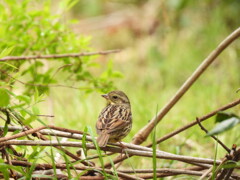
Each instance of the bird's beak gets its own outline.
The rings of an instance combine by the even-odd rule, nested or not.
[[[108,94],[105,94],[101,95],[102,97],[108,100],[109,98]]]

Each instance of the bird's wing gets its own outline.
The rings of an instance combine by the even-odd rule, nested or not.
[[[117,120],[113,121],[113,124],[112,122],[108,130],[106,131],[109,133],[111,133],[118,130],[123,128],[124,126],[128,124],[127,122],[120,119],[115,119]]]
[[[118,106],[107,106],[107,107],[103,109],[104,110],[100,113],[96,126],[97,132],[98,134],[103,131],[106,131],[107,133],[111,133],[122,128],[127,124],[126,121],[131,115],[131,113],[130,109],[122,107],[121,108]]]

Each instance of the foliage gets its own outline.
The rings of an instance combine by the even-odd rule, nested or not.
[[[73,57],[69,57],[54,59],[36,59],[24,60],[0,61],[0,105],[1,125],[5,123],[2,135],[5,136],[8,131],[8,124],[26,126],[30,128],[37,122],[43,125],[48,124],[42,121],[39,117],[41,113],[37,105],[39,103],[45,101],[46,94],[50,92],[52,87],[57,86],[69,88],[74,88],[86,93],[95,91],[106,92],[114,87],[113,79],[123,76],[118,72],[113,70],[112,62],[109,60],[106,66],[96,62],[97,56],[89,56]],[[57,2],[50,0],[42,1],[18,0],[7,0],[5,1],[0,1],[0,50],[0,59],[9,56],[52,55],[59,54],[67,54],[94,51],[90,46],[91,38],[87,36],[80,35],[73,32],[70,27],[72,20],[65,20],[65,13],[78,1],[64,0]],[[42,160],[47,161],[42,157],[46,147],[19,147],[15,148],[24,152],[21,156],[33,163],[31,167],[25,169],[26,172],[22,173],[27,179],[31,179],[33,171],[37,162]],[[7,166],[1,162],[1,171],[6,179],[10,178],[8,168],[18,171],[22,168],[13,169],[12,166]],[[71,165],[70,161],[66,155],[62,153],[67,165]],[[11,149],[6,148],[10,156],[15,156]],[[49,161],[55,162],[52,155]],[[68,166],[68,173],[70,178],[71,174]],[[18,130],[13,133],[20,132]],[[53,156],[53,151],[50,152]]]
[[[234,127],[240,123],[240,117],[239,117],[236,115],[232,113],[229,113],[219,112],[216,117],[216,121],[218,124],[210,131],[209,131],[207,135],[209,136],[219,134],[228,130]]]
[[[10,0],[0,3],[0,9],[1,13],[0,17],[1,23],[0,40],[1,38],[0,49],[2,49],[1,57],[9,55],[19,56],[34,55],[57,54],[84,52],[92,50],[90,47],[90,37],[75,34],[69,27],[69,21],[65,22],[63,14],[77,1],[64,0],[54,5],[51,0],[39,2],[24,0],[20,2],[15,0]],[[37,89],[40,95],[49,91],[49,84],[63,84],[67,86],[78,84],[77,88],[89,92],[95,89],[106,92],[113,87],[112,78],[116,78],[115,74],[110,74],[108,73],[106,78],[106,72],[100,72],[104,75],[94,74],[89,70],[100,65],[93,61],[93,57],[88,57],[74,58],[69,57],[60,59],[45,61],[47,60],[24,60],[1,62],[0,66],[1,72],[1,86],[11,86],[11,88],[15,88],[15,84],[20,82],[15,79],[24,79],[24,94],[30,95]],[[53,12],[53,5],[58,6],[55,15]]]
[[[54,1],[6,0],[0,2],[0,50],[0,58],[7,56],[20,56],[46,54],[56,54],[91,51],[90,45],[92,41],[90,37],[75,34],[68,26],[77,21],[68,20],[66,13],[73,5],[75,10],[70,12],[84,21],[90,17],[99,16],[98,22],[93,25],[102,27],[101,17],[108,17],[108,13],[116,12],[124,16],[130,8],[131,14],[127,14],[127,23],[108,28],[105,32],[101,30],[100,36],[94,36],[94,42],[100,43],[99,49],[107,49],[115,47],[123,47],[127,49],[121,56],[117,56],[113,64],[111,60],[106,66],[95,61],[97,57],[65,58],[54,60],[38,60],[0,62],[0,103],[1,117],[5,118],[4,135],[6,134],[9,122],[8,109],[11,114],[11,123],[33,126],[36,121],[42,124],[47,123],[38,117],[42,110],[47,110],[48,106],[43,105],[39,110],[37,104],[45,100],[45,93],[52,92],[54,115],[58,116],[54,122],[63,127],[69,126],[75,129],[82,129],[86,125],[94,127],[97,116],[104,102],[93,93],[83,97],[82,92],[91,92],[96,90],[105,92],[112,88],[115,84],[128,93],[131,99],[134,119],[133,128],[130,135],[123,140],[129,142],[137,131],[141,128],[154,116],[156,103],[161,108],[171,97],[197,66],[226,35],[233,31],[239,24],[238,18],[240,7],[237,0],[223,1],[189,1],[185,0],[153,1],[107,1],[83,0],[79,1],[61,0],[62,2]],[[157,148],[154,140],[186,124],[190,121],[213,110],[218,107],[236,98],[235,90],[239,87],[239,43],[234,42],[218,59],[195,84],[161,123],[153,134],[153,149]],[[188,131],[160,145],[160,149],[170,152],[178,148],[178,154],[209,157],[215,155],[216,160],[227,153],[220,148],[215,148],[209,138],[199,138],[204,136],[199,127],[193,127]],[[0,166],[6,180],[9,176],[9,168],[27,176],[32,171],[36,159],[55,163],[53,156],[58,152],[52,151],[50,157],[45,157],[47,148],[38,147],[29,149],[24,146],[18,146],[17,150],[22,151],[24,157],[33,162],[33,166],[28,168],[26,172],[19,168],[15,169],[1,161]],[[157,167],[170,167],[178,164],[174,161],[159,161],[154,157],[149,160],[133,157],[129,160],[134,168],[148,168],[152,165],[155,173]],[[226,144],[239,143],[239,132],[236,127],[227,132],[222,134],[221,138]],[[219,133],[233,127],[238,120],[227,120],[238,116],[223,118],[217,123],[227,122],[227,126],[221,126]],[[51,85],[60,85],[80,88],[80,92],[68,88],[64,93],[57,88],[51,88]],[[113,71],[113,65],[127,77],[120,81],[112,81],[122,76],[119,72]],[[209,119],[207,127],[211,129],[215,125]],[[233,108],[234,113],[239,115],[239,108]],[[62,154],[67,165],[70,160]],[[113,16],[110,22],[115,22]],[[9,148],[10,155],[14,156]],[[101,153],[98,148],[97,154]],[[156,17],[152,18],[155,12]],[[56,171],[56,167],[52,168]]]

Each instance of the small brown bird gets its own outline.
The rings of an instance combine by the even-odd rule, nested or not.
[[[96,125],[97,134],[99,135],[97,139],[98,144],[101,148],[106,146],[108,142],[118,142],[126,136],[130,131],[132,127],[132,119],[131,108],[129,100],[125,93],[121,91],[115,90],[117,91],[112,91],[107,94],[102,95],[107,101],[107,106],[103,109],[98,118]]]

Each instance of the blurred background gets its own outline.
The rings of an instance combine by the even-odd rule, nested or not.
[[[93,61],[99,65],[90,68],[91,72],[97,76],[104,70],[111,68],[115,71],[116,78],[112,81],[113,87],[108,90],[116,89],[123,90],[129,97],[132,105],[133,119],[133,128],[131,132],[123,141],[130,143],[135,133],[144,127],[171,98],[185,81],[199,65],[218,45],[223,39],[240,26],[240,2],[236,0],[223,1],[219,0],[192,1],[186,0],[147,0],[83,0],[75,2],[70,10],[62,13],[61,23],[67,25],[76,34],[89,39],[91,51],[99,51],[111,49],[122,49],[120,53],[113,54],[106,56],[98,56]],[[235,92],[239,88],[240,78],[239,72],[240,66],[240,41],[236,40],[224,51],[157,126],[155,134],[158,138],[214,110],[238,98],[240,94]],[[58,126],[80,130],[89,125],[95,131],[95,125],[98,115],[107,102],[100,96],[103,92],[95,88],[91,93],[86,93],[80,90],[60,87],[52,87],[44,101],[38,104],[41,114],[50,114],[56,116],[52,118],[45,118],[44,122]],[[158,146],[160,150],[185,155],[213,158],[217,150],[217,157],[224,157],[225,151],[221,148],[216,148],[215,142],[211,139],[197,126],[196,126],[162,143]],[[218,136],[229,148],[234,143],[240,145],[240,136],[239,125],[231,130]],[[135,168],[144,168],[149,166],[144,157],[136,164],[133,157],[131,161]],[[214,125],[214,117],[202,123],[209,131]],[[58,14],[57,6],[61,1],[54,1],[51,5],[51,12]],[[228,111],[240,115],[239,106]],[[159,166],[169,167],[169,162],[159,161]],[[42,2],[38,1],[34,3],[36,9]],[[70,41],[63,46],[72,46]],[[144,144],[151,142],[150,137]]]
[[[133,114],[133,128],[131,132],[123,141],[130,142],[136,132],[146,125],[170,99],[184,82],[198,66],[220,42],[240,25],[240,2],[235,0],[225,1],[214,0],[204,1],[173,0],[165,1],[160,0],[140,1],[135,0],[111,1],[80,0],[73,8],[71,12],[67,14],[64,20],[67,24],[69,19],[76,19],[75,23],[71,26],[75,33],[91,36],[91,45],[95,50],[122,49],[121,53],[95,59],[104,66],[109,66],[107,61],[111,58],[113,69],[122,73],[122,78],[114,80],[116,89],[123,90],[129,97],[131,101]],[[240,79],[239,71],[240,65],[240,43],[238,39],[224,51],[158,125],[156,129],[158,138],[194,120],[239,97],[236,91],[239,87]],[[68,89],[61,89],[64,93],[58,93],[60,88],[56,88],[51,91],[50,99],[52,103],[55,124],[60,126],[64,123],[65,127],[82,130],[87,124],[94,129],[96,120],[99,113],[105,105],[105,101],[98,92],[85,95],[79,91]],[[159,145],[159,149],[169,152],[204,157],[213,157],[215,153],[215,142],[211,139],[197,126],[190,129]],[[235,128],[219,136],[229,147],[234,143],[240,144],[239,138],[240,134],[239,127]],[[214,125],[214,117],[202,123],[209,131]],[[219,147],[217,156],[222,157],[226,152]],[[239,106],[228,111],[240,114]],[[142,161],[137,168],[142,168],[149,165]],[[146,141],[151,143],[151,137]]]

